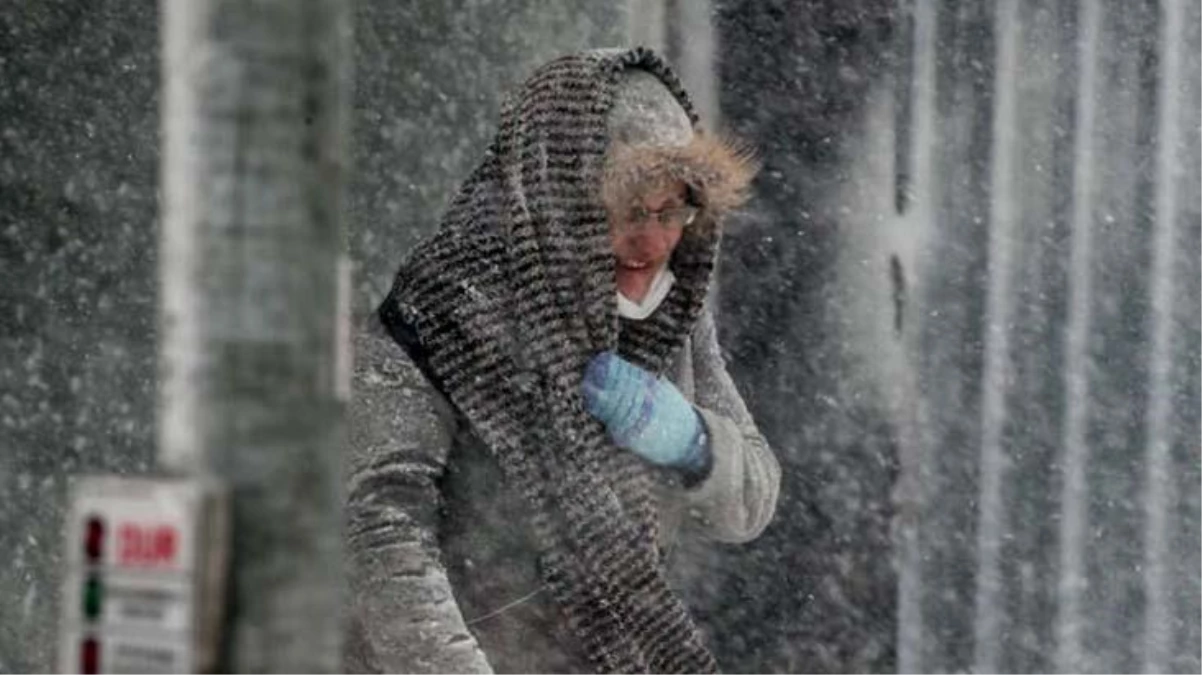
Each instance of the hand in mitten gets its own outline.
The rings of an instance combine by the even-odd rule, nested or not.
[[[633,451],[652,463],[695,472],[703,470],[709,461],[709,446],[702,421],[693,407],[673,384],[629,362],[612,352],[607,351],[597,355],[588,363],[583,382],[583,395],[587,411],[603,423],[615,444]]]

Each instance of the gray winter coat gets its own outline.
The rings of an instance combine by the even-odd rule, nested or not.
[[[355,338],[354,394],[350,411],[350,445],[346,459],[346,547],[349,584],[348,629],[345,666],[348,672],[585,672],[593,670],[575,644],[540,578],[522,497],[506,487],[501,470],[453,409],[374,316]],[[691,489],[669,480],[660,483],[656,495],[660,518],[661,548],[669,552],[678,537],[690,532],[719,542],[740,543],[755,539],[769,523],[775,508],[780,476],[779,465],[748,412],[727,371],[719,349],[712,313],[706,308],[669,372],[672,380],[695,405],[708,429],[713,459],[711,474]]]

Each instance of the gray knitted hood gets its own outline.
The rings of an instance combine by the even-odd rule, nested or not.
[[[540,551],[540,571],[586,654],[601,672],[709,672],[717,668],[687,611],[665,582],[657,541],[657,520],[650,489],[655,476],[647,465],[609,441],[602,425],[585,412],[579,391],[586,363],[596,353],[612,348],[650,371],[662,373],[698,319],[711,281],[719,237],[717,218],[730,200],[704,197],[742,190],[751,174],[738,177],[736,162],[706,164],[704,147],[658,150],[613,161],[617,147],[608,137],[607,120],[623,70],[640,67],[661,80],[695,125],[696,115],[677,78],[651,50],[596,51],[560,58],[539,69],[503,108],[499,131],[480,166],[461,187],[435,235],[418,246],[401,267],[379,314],[395,339],[411,351],[432,381],[446,394],[499,463],[508,485],[524,496]],[[670,261],[677,281],[657,312],[642,322],[627,322],[616,315],[615,270],[602,187],[603,177],[644,178],[662,170],[679,171],[708,204],[703,218],[710,226],[688,228]]]

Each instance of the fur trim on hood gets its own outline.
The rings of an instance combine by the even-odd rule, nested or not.
[[[628,208],[642,196],[676,180],[683,182],[690,190],[692,199],[703,209],[702,222],[716,223],[722,215],[742,205],[748,199],[748,188],[759,168],[759,161],[749,145],[733,139],[698,131],[690,143],[682,146],[659,146],[614,144],[608,154],[602,181],[602,198],[608,210],[612,213]]]

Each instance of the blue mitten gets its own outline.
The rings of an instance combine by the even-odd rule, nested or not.
[[[604,423],[611,438],[617,445],[633,451],[652,463],[694,472],[701,471],[709,461],[709,449],[702,422],[694,408],[674,385],[625,360],[613,352],[608,351],[597,355],[588,363],[583,382],[583,395],[587,411]]]

